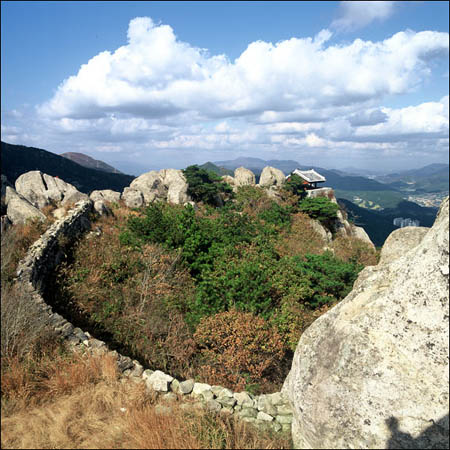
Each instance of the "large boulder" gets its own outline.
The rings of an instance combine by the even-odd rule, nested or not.
[[[405,227],[393,231],[386,240],[380,254],[380,263],[387,263],[396,259],[404,255],[405,251],[405,248],[412,248],[417,246],[430,229],[426,227]]]
[[[28,200],[36,208],[41,209],[48,205],[75,203],[81,200],[87,200],[89,196],[80,192],[72,185],[57,177],[50,176],[39,171],[30,171],[19,176],[16,181],[15,186],[17,192]]]
[[[279,187],[283,186],[286,180],[284,173],[280,170],[269,166],[265,166],[260,176],[259,185],[262,187]]]
[[[95,190],[91,192],[89,196],[90,198],[93,202],[100,201],[113,203],[113,202],[117,203],[120,201],[121,197],[121,193],[108,189],[104,189],[106,190]]]
[[[294,415],[292,430],[294,445],[298,448],[448,448],[449,440],[448,408],[449,404],[449,234],[449,197],[442,204],[434,225],[421,239],[403,240],[403,254],[393,259],[386,257],[376,266],[366,267],[360,274],[351,293],[341,302],[314,322],[302,335],[294,355],[292,367],[283,387],[293,407]],[[388,255],[389,241],[384,250]],[[409,233],[398,229],[397,234]]]
[[[140,176],[133,180],[129,188],[125,188],[122,197],[128,207],[138,207],[156,201],[165,201],[176,204],[184,204],[192,200],[187,193],[188,188],[188,184],[182,170],[172,169],[163,169],[158,172],[151,171]]]
[[[162,179],[163,183],[167,190],[167,202],[177,204],[183,204],[192,200],[187,193],[188,188],[188,184],[182,170],[170,169],[164,169],[159,172]]]
[[[135,189],[130,187],[125,187],[121,197],[124,200],[125,204],[128,208],[138,208],[144,205],[144,197],[142,193],[139,189]]]
[[[155,171],[151,171],[141,175],[132,181],[130,185],[130,188],[142,193],[143,199],[145,204],[149,204],[157,199],[162,200],[167,198],[167,187],[163,185],[163,181],[159,173]],[[128,189],[126,193],[124,189],[124,196],[126,202],[126,196],[130,195]]]
[[[27,220],[36,218],[41,221],[45,221],[46,219],[45,215],[34,206],[25,198],[21,195],[16,192],[16,190],[9,186],[5,186],[5,204],[7,208],[7,216],[13,224],[22,224],[27,222]]]
[[[368,235],[364,228],[356,226],[352,224],[350,226],[351,234],[354,238],[358,239],[369,245],[369,247],[375,250],[375,246]]]
[[[235,185],[238,186],[251,185],[255,185],[255,176],[253,172],[243,167],[238,167],[240,168],[235,169],[234,175]]]

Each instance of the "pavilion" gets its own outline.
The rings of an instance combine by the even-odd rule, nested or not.
[[[289,175],[288,174],[287,179],[290,175],[295,174],[299,176],[304,180],[304,184],[308,185],[307,186],[306,189],[316,189],[317,187],[317,183],[321,183],[326,181],[325,177],[321,175],[313,169],[307,170],[301,170],[297,168]]]

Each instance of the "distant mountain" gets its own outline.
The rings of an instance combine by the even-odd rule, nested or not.
[[[233,176],[234,174],[233,170],[227,169],[223,167],[220,167],[211,162],[208,162],[201,165],[199,165],[199,167],[209,171],[211,171],[221,176],[225,175],[229,175]]]
[[[422,168],[404,171],[387,175],[380,177],[376,177],[377,180],[386,184],[393,188],[408,194],[416,194],[448,192],[449,188],[449,164],[431,164]]]
[[[120,174],[123,173],[118,170],[104,162],[100,160],[97,160],[85,154],[76,152],[67,152],[60,155],[84,167],[104,171],[104,172]]]
[[[90,168],[84,167],[66,158],[42,149],[10,144],[1,141],[1,173],[5,175],[10,182],[14,185],[16,179],[22,174],[34,170],[39,170],[52,176],[56,176],[73,185],[82,192],[89,193],[93,190],[111,189],[117,191],[123,191],[124,187],[128,186],[135,177],[128,175],[116,173],[110,173]]]

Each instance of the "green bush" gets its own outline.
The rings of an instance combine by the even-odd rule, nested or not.
[[[306,189],[305,180],[298,175],[296,174],[291,174],[284,185],[284,190],[285,190],[292,193],[297,196],[301,199],[306,195]]]
[[[187,193],[191,196],[194,201],[199,202],[203,202],[210,205],[221,206],[221,205],[225,199],[230,197],[232,193],[231,187],[226,183],[215,173],[201,168],[196,165],[192,165],[183,170],[184,175],[188,183],[188,189]]]
[[[337,217],[337,212],[339,208],[337,204],[324,197],[318,197],[314,198],[308,197],[300,201],[299,210],[305,213],[312,218],[320,221],[324,225],[330,228],[332,223]]]

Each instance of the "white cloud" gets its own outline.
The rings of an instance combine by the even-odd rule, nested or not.
[[[311,38],[293,38],[274,44],[262,41],[252,42],[236,60],[230,61],[225,55],[211,56],[207,51],[179,41],[170,26],[155,24],[150,18],[135,18],[129,24],[127,44],[112,52],[101,52],[79,68],[78,73],[63,81],[52,98],[37,108],[37,118],[32,113],[2,112],[8,123],[2,130],[2,138],[8,141],[63,151],[99,152],[99,156],[123,153],[153,165],[183,167],[190,163],[217,159],[227,159],[243,153],[257,157],[302,159],[309,156],[319,166],[321,160],[329,161],[333,154],[371,157],[393,155],[445,154],[448,150],[448,95],[437,102],[428,102],[402,108],[391,108],[380,106],[387,96],[409,93],[420,88],[435,66],[434,59],[448,58],[448,33],[403,31],[377,43],[358,39],[349,43],[331,44],[331,31],[323,30]]]
[[[392,15],[394,11],[397,2],[393,1],[341,1],[339,9],[339,18],[333,21],[331,26],[341,31],[352,31],[364,27],[375,20],[381,20],[386,19]]]
[[[154,24],[150,18],[136,18],[129,23],[128,44],[111,53],[106,51],[99,54],[81,67],[77,75],[71,76],[60,85],[53,98],[38,108],[40,115],[51,118],[92,119],[107,117],[112,113],[117,115],[156,119],[190,113],[204,119],[253,116],[274,113],[300,115],[306,122],[311,121],[327,107],[348,107],[391,94],[405,93],[421,84],[430,73],[431,59],[441,57],[448,53],[448,33],[425,31],[417,33],[410,31],[397,33],[388,39],[375,43],[358,39],[346,45],[325,45],[331,35],[328,30],[323,30],[314,38],[294,38],[273,44],[261,41],[254,42],[232,63],[224,55],[210,56],[206,51],[177,40],[171,26]]]

